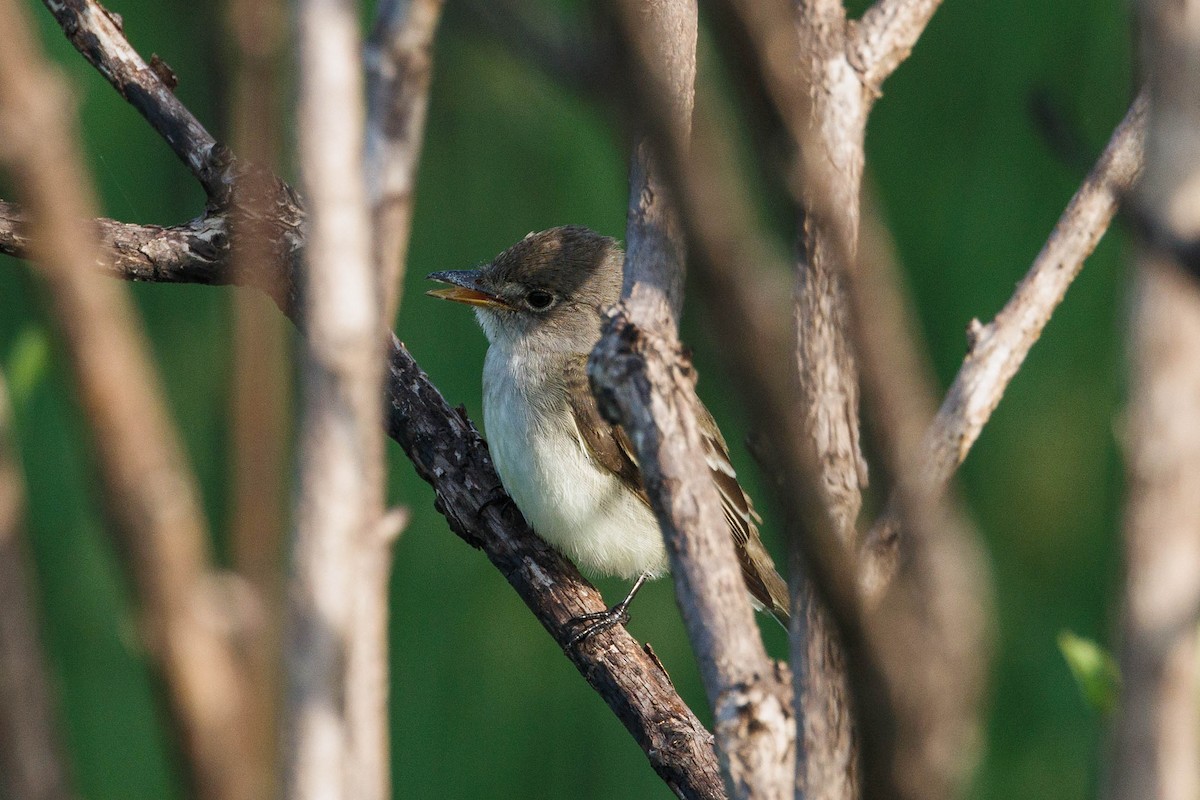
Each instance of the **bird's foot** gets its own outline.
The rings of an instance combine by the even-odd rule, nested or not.
[[[623,601],[604,611],[583,614],[570,620],[568,626],[580,628],[567,642],[567,648],[573,647],[594,635],[619,625],[626,624],[630,619],[627,601]]]

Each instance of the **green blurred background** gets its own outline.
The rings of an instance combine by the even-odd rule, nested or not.
[[[1130,28],[1126,4],[1093,0],[950,0],[885,90],[869,128],[869,167],[905,266],[940,383],[947,386],[964,354],[964,330],[971,317],[989,318],[1006,301],[1131,97]],[[1055,642],[1064,629],[1107,643],[1112,635],[1119,561],[1120,470],[1114,436],[1122,385],[1119,335],[1125,280],[1123,234],[1118,229],[1103,241],[1013,385],[962,471],[962,489],[991,553],[999,603],[987,752],[969,796],[1083,798],[1094,794],[1104,753],[1104,719],[1081,699]],[[413,508],[413,521],[397,547],[392,593],[392,709],[396,797],[669,797],[628,735],[552,643],[485,558],[452,535],[399,449],[390,444],[390,498]],[[626,146],[605,110],[556,85],[515,58],[451,0],[439,38],[432,101],[418,190],[406,296],[396,329],[446,396],[478,419],[483,341],[469,313],[421,297],[426,272],[478,264],[531,230],[578,222],[622,238],[626,203]],[[61,700],[63,727],[79,793],[93,800],[183,797],[185,783],[153,673],[138,640],[132,598],[99,504],[83,425],[25,265],[0,257],[0,363],[11,383],[30,496],[29,524],[49,659]],[[227,552],[231,289],[133,285],[222,555]],[[79,92],[88,155],[107,215],[131,222],[179,223],[201,212],[203,197],[190,176],[149,128],[67,44],[41,5],[29,0],[41,22],[45,43]],[[111,4],[142,54],[159,53],[180,76],[179,96],[220,136],[227,122],[228,52],[219,2],[123,0]],[[703,695],[668,581],[658,581],[635,604],[631,631],[652,643],[684,696],[706,718]],[[752,494],[765,498],[741,441],[749,429],[725,388],[699,313],[684,325],[702,374],[700,392],[718,415]],[[786,649],[781,632],[768,622],[768,644],[778,656]],[[621,582],[600,582],[611,600],[625,590]]]

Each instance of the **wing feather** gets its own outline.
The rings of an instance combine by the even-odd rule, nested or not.
[[[724,439],[707,409],[700,403],[698,421],[704,434],[706,459],[710,474],[719,491],[724,515],[735,543],[740,566],[748,589],[758,602],[786,625],[789,605],[787,585],[775,570],[772,560],[761,542],[757,527],[761,519],[737,480]],[[565,378],[568,396],[582,444],[597,464],[615,475],[649,507],[649,499],[645,491],[634,448],[624,430],[604,419],[590,390],[586,372],[586,355],[581,354],[568,362]]]

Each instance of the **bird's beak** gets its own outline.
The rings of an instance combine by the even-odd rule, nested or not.
[[[429,296],[475,306],[491,308],[507,308],[507,304],[493,295],[478,289],[480,272],[475,270],[437,272],[427,275],[427,279],[443,283],[450,284],[450,288],[430,290],[425,293]]]

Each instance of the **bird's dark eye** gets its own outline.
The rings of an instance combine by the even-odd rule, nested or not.
[[[541,290],[533,290],[528,293],[525,299],[526,303],[531,310],[538,311],[543,311],[549,308],[554,301],[553,295],[548,292]]]

